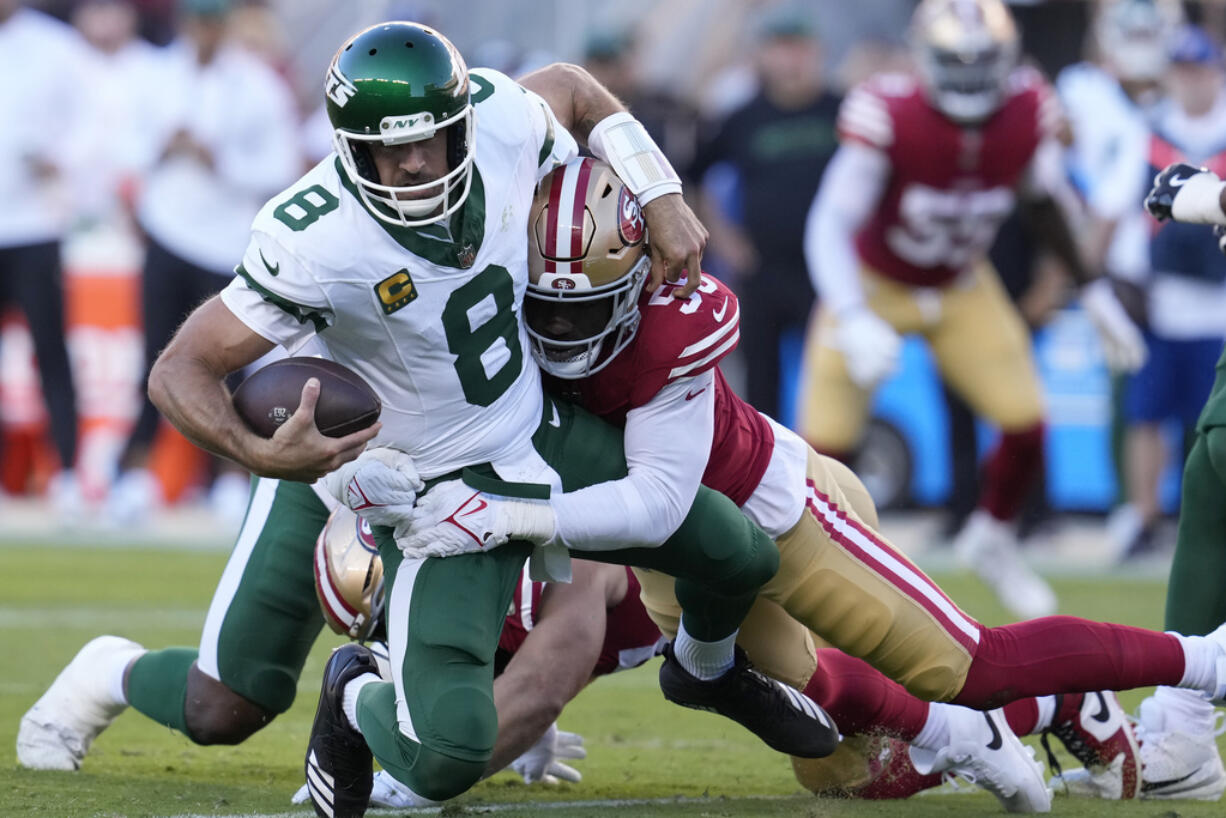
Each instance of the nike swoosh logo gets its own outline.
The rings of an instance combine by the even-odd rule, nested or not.
[[[478,513],[486,508],[488,504],[485,500],[478,498],[469,498],[472,499],[477,499],[478,505],[470,510],[460,512],[457,516],[463,517]]]
[[[685,398],[686,402],[695,398],[707,390],[706,386],[696,392],[691,393],[687,392]]]
[[[1090,717],[1099,723],[1105,723],[1109,721],[1110,715],[1107,703],[1102,692],[1095,692],[1099,702],[1099,710]]]
[[[1003,740],[999,729],[991,717],[989,713],[983,713],[992,733],[992,740],[986,745],[988,750],[994,751],[1003,748]]]
[[[1192,177],[1172,177],[1169,181],[1170,187],[1181,187]]]
[[[560,417],[557,409],[556,404],[551,403],[552,417],[550,421],[548,421],[548,425],[555,428],[560,428]]]
[[[1142,786],[1142,792],[1148,792],[1158,790],[1185,782],[1199,771],[1193,771],[1183,777],[1161,781],[1143,781]]]
[[[270,274],[275,277],[279,274],[280,263],[274,266],[269,263],[260,249],[259,254],[262,262]]]
[[[726,297],[724,301],[718,309],[718,310],[713,311],[713,317],[717,323],[722,321],[726,313],[729,299]]]

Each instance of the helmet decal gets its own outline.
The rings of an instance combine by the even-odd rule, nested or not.
[[[627,244],[636,245],[642,242],[645,235],[645,221],[638,201],[628,188],[623,188],[619,195],[618,210],[620,217],[618,228],[620,236]]]

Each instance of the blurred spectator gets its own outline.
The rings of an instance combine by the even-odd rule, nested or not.
[[[697,136],[696,113],[693,108],[666,90],[647,87],[638,68],[636,44],[632,35],[624,31],[606,31],[592,35],[586,43],[584,65],[590,73],[623,102],[647,130],[674,166],[684,171],[693,161]]]
[[[189,311],[226,285],[247,244],[251,222],[263,202],[295,178],[301,169],[296,131],[298,118],[289,88],[271,68],[227,39],[228,0],[183,0],[181,36],[171,47],[157,79],[155,121],[147,124],[156,138],[137,206],[137,219],[148,240],[142,285],[146,361],[151,363]],[[120,461],[120,475],[110,494],[108,513],[117,521],[135,521],[160,500],[160,487],[145,466],[158,422],[158,412],[147,399]],[[213,499],[221,510],[245,506],[245,479],[232,474],[215,482]]]
[[[152,92],[162,56],[157,48],[137,36],[138,17],[133,0],[84,0],[74,12],[73,23],[93,49],[90,65],[90,120],[86,130],[88,142],[88,175],[77,202],[80,217],[118,224],[125,214],[123,206],[129,207],[142,164],[152,149],[149,130],[142,126],[150,120],[149,107],[155,103]]]
[[[1057,88],[1070,123],[1072,141],[1068,157],[1070,171],[1086,202],[1090,217],[1086,244],[1091,263],[1106,272],[1122,301],[1138,323],[1145,323],[1143,283],[1149,274],[1149,235],[1151,223],[1139,205],[1150,179],[1146,172],[1152,110],[1163,98],[1171,41],[1183,16],[1179,0],[1109,0],[1100,4],[1087,43],[1088,60],[1065,68],[1058,77]],[[1140,516],[1127,499],[1128,471],[1125,452],[1125,395],[1128,378],[1117,374],[1111,378],[1112,403],[1111,448],[1121,503],[1109,517],[1107,527],[1116,549],[1122,552],[1141,530]]]
[[[1132,535],[1122,542],[1124,559],[1153,549],[1154,529],[1160,514],[1158,483],[1169,459],[1160,425],[1175,419],[1187,430],[1192,428],[1213,384],[1214,366],[1226,336],[1226,263],[1209,228],[1200,225],[1170,224],[1157,229],[1150,244],[1150,275],[1145,282],[1150,360],[1128,383],[1124,410],[1128,425],[1125,444],[1128,499],[1137,516]],[[1226,172],[1226,93],[1223,89],[1222,51],[1200,27],[1185,26],[1174,43],[1168,86],[1171,96],[1155,112],[1145,179],[1176,160],[1209,167],[1219,173]]]
[[[816,33],[806,16],[785,10],[772,13],[763,22],[755,61],[761,90],[746,104],[732,113],[701,143],[690,174],[699,181],[715,163],[729,163],[737,172],[741,224],[733,223],[704,190],[703,218],[711,232],[711,248],[729,265],[735,277],[742,312],[740,346],[747,365],[746,399],[762,412],[779,419],[781,378],[780,343],[785,336],[801,336],[815,299],[804,262],[803,241],[805,218],[826,165],[837,145],[834,127],[841,98],[826,89],[821,71],[821,52]]]
[[[65,339],[61,241],[71,219],[83,160],[87,110],[85,62],[88,48],[73,29],[39,12],[21,6],[18,0],[0,0],[0,72],[11,79],[0,101],[0,198],[6,204],[0,208],[0,307],[16,306],[24,315],[33,338],[51,430],[61,467],[50,486],[51,496],[64,510],[72,510],[80,495],[74,472],[78,439],[75,391]]]

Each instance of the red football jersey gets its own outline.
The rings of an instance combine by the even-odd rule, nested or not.
[[[890,176],[876,211],[856,236],[856,246],[863,263],[884,276],[916,287],[945,285],[972,264],[986,256],[1000,225],[1013,209],[1016,189],[1040,142],[1059,128],[1060,107],[1044,78],[1033,68],[1021,67],[1010,76],[1005,100],[995,114],[979,126],[967,127],[950,120],[931,105],[916,78],[899,74],[877,75],[852,91],[842,104],[838,125],[840,140],[864,143],[882,151],[890,158]]]
[[[602,675],[639,666],[660,652],[663,645],[663,636],[648,615],[640,599],[640,586],[631,569],[626,567],[628,583],[626,595],[615,607],[608,609],[605,637],[593,675]],[[530,581],[526,567],[521,574],[521,581],[516,591],[500,637],[499,650],[510,656],[517,651],[537,621],[544,583]]]
[[[561,393],[577,399],[588,411],[622,427],[629,411],[647,404],[663,387],[679,378],[691,377],[714,368],[715,411],[713,443],[702,483],[742,506],[756,489],[768,465],[774,447],[774,433],[764,418],[734,393],[718,370],[718,362],[734,348],[739,338],[739,305],[735,294],[715,278],[704,274],[699,288],[687,301],[672,297],[673,284],[661,287],[655,295],[644,293],[639,302],[641,320],[635,339],[605,368],[583,380],[557,382]]]

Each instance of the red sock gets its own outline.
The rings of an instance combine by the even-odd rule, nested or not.
[[[1040,423],[1028,429],[1002,434],[995,450],[985,464],[983,489],[979,505],[999,520],[1011,520],[1017,515],[1043,463],[1043,448],[1044,426]]]
[[[1102,690],[1124,690],[1142,686],[1178,684],[1184,672],[1184,654],[1178,640],[1172,635],[1126,626],[1094,622],[1067,616],[1054,616],[979,631],[981,637],[965,683],[953,703],[980,709],[999,707],[1018,698],[1061,693],[1075,693]]]
[[[912,696],[899,684],[889,679],[866,663],[835,649],[818,650],[818,668],[804,692],[820,704],[832,717],[843,735],[854,735],[867,732],[883,733],[907,741],[912,740],[923,728],[928,716],[928,703]]]
[[[1036,700],[1031,697],[1016,700],[1004,706],[1004,714],[1011,729],[1016,735],[1021,736],[1029,735],[1035,732],[1038,726],[1039,710]]]

